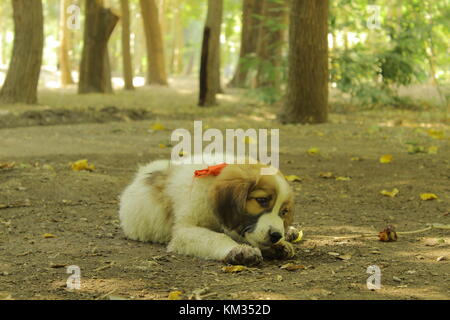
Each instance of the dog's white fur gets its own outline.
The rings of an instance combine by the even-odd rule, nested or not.
[[[174,164],[167,160],[158,160],[140,168],[134,180],[123,192],[120,199],[120,215],[121,225],[126,236],[131,239],[161,243],[168,243],[168,251],[215,260],[224,260],[231,251],[242,246],[238,242],[245,242],[254,246],[253,254],[262,255],[257,243],[262,243],[267,236],[268,227],[275,228],[284,235],[283,220],[279,218],[278,213],[264,214],[258,221],[254,232],[245,239],[224,229],[214,212],[213,204],[208,196],[212,183],[216,177],[210,176],[199,178],[194,178],[194,171],[206,168],[204,164]],[[167,174],[163,188],[157,189],[145,180],[157,172]],[[282,195],[290,191],[289,185],[284,181],[279,180]],[[281,200],[275,204],[273,212],[277,211],[281,205]]]

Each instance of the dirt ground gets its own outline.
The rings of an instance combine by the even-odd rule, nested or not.
[[[440,229],[400,235],[397,242],[379,242],[377,234],[388,225],[394,225],[398,232],[419,230],[432,223],[450,225],[450,128],[448,119],[435,110],[419,112],[389,110],[371,111],[342,110],[331,115],[330,123],[312,126],[282,125],[275,121],[276,107],[261,106],[239,91],[230,91],[220,97],[221,107],[202,109],[195,107],[196,93],[189,90],[189,83],[181,83],[170,88],[139,89],[136,93],[117,92],[114,96],[76,96],[72,90],[43,91],[40,95],[41,107],[0,106],[0,163],[16,162],[12,169],[0,169],[0,299],[167,299],[170,292],[181,291],[184,299],[199,297],[206,299],[450,299],[450,230]],[[285,175],[298,175],[302,182],[291,182],[296,195],[295,225],[304,231],[304,240],[295,245],[297,252],[295,258],[288,261],[266,261],[259,267],[232,274],[222,271],[223,263],[167,253],[164,246],[127,240],[118,225],[118,196],[130,180],[139,164],[170,156],[169,142],[171,130],[178,128],[192,129],[194,119],[203,120],[205,126],[217,128],[280,128],[280,166]],[[69,290],[66,286],[68,265],[80,266],[81,274],[81,290]],[[368,267],[373,265],[381,268],[381,290],[369,290],[366,285]],[[92,172],[71,170],[69,163],[86,158],[97,168]],[[279,267],[289,262],[305,266],[297,271],[288,271]],[[397,197],[382,196],[380,190],[399,189]],[[419,199],[422,193],[434,193],[438,199],[426,201]],[[379,157],[388,154],[393,156],[392,163],[379,163]],[[154,123],[162,123],[167,130],[148,131]],[[337,238],[371,232],[372,237]],[[308,154],[309,148],[319,148],[319,154]],[[329,172],[333,173],[331,178],[320,177]],[[55,235],[47,239],[44,234]]]

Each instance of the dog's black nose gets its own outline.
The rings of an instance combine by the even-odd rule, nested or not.
[[[277,232],[269,232],[270,240],[273,243],[277,243],[282,237],[281,233]]]

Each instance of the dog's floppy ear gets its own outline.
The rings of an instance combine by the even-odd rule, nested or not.
[[[246,210],[245,210],[247,198],[250,191],[255,184],[254,182],[243,178],[233,178],[235,179],[218,180],[212,187],[209,195],[213,206],[214,212],[221,224],[231,231],[241,226]]]

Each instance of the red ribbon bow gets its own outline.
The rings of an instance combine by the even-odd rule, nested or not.
[[[212,166],[208,166],[208,168],[200,170],[196,170],[194,173],[194,176],[197,177],[212,176],[216,176],[220,174],[223,168],[227,166],[226,162],[221,164],[216,165]]]

